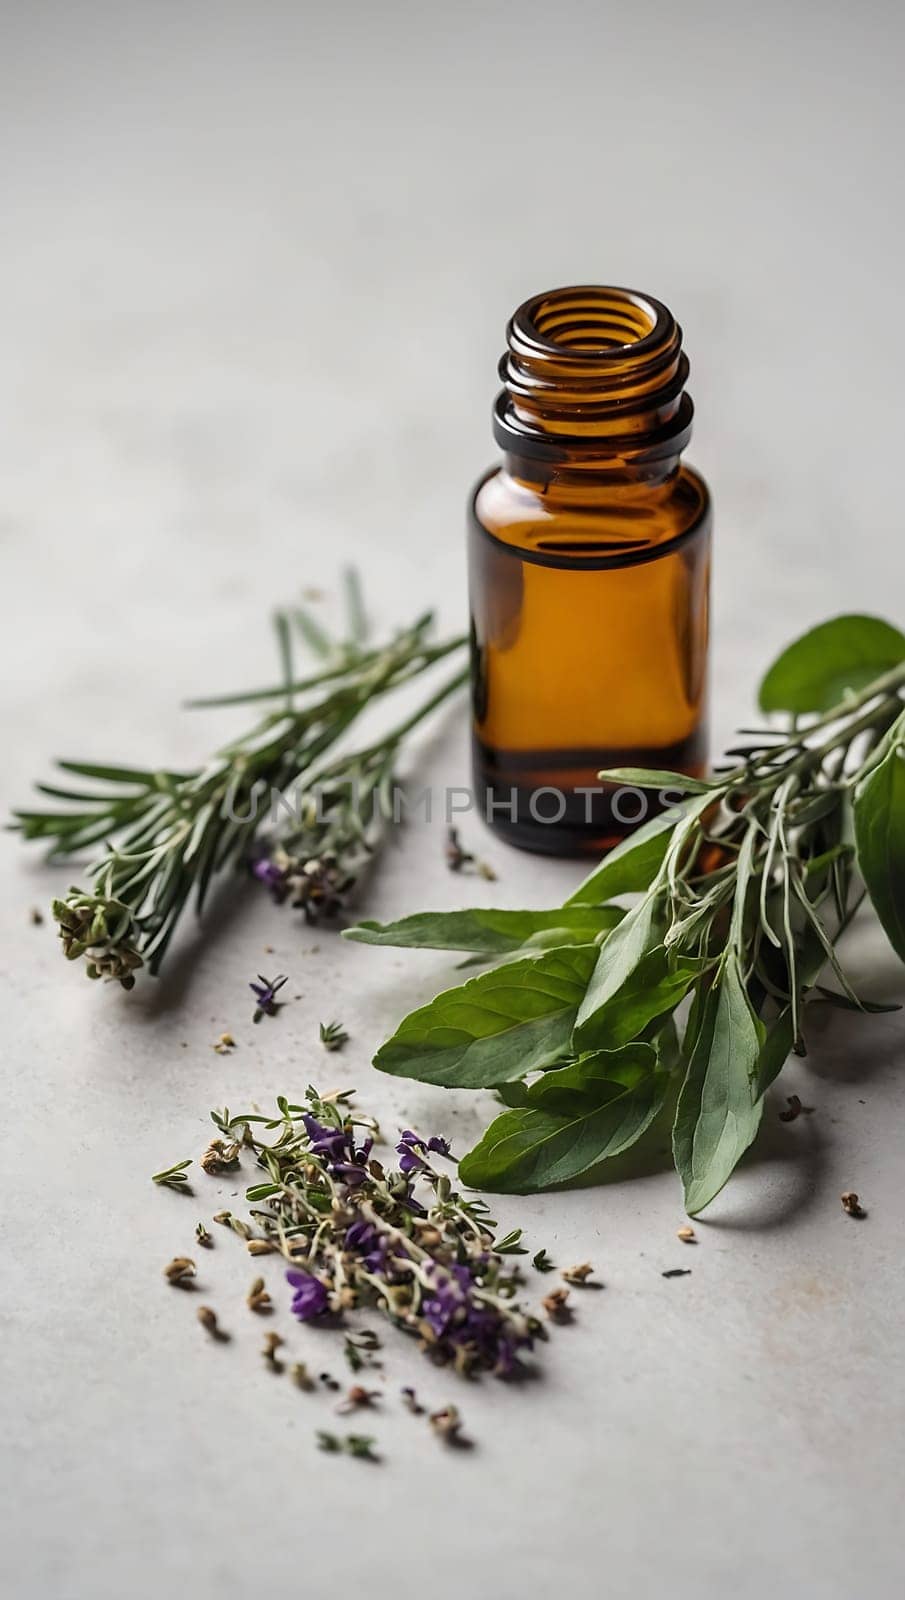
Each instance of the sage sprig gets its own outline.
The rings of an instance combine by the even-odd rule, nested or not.
[[[806,1053],[807,1015],[812,1005],[830,1003],[866,1011],[879,1009],[859,998],[841,963],[838,945],[866,891],[896,953],[905,956],[905,635],[870,616],[845,616],[825,623],[791,645],[770,668],[760,688],[761,710],[786,714],[785,726],[745,731],[723,766],[706,779],[628,768],[600,774],[611,784],[658,791],[658,812],[605,858],[558,911],[421,913],[386,926],[367,922],[347,934],[366,943],[464,949],[499,964],[409,1015],[374,1057],[378,1069],[446,1086],[495,1088],[507,1107],[459,1166],[462,1179],[476,1188],[527,1192],[583,1177],[636,1142],[668,1105],[675,1104],[673,1151],[690,1215],[699,1212],[718,1193],[757,1134],[766,1092],[793,1050]],[[609,901],[625,894],[636,897],[628,910]]]
[[[84,960],[88,977],[114,979],[131,989],[138,967],[157,972],[190,897],[201,912],[212,880],[226,869],[250,861],[255,875],[280,897],[302,906],[309,922],[332,914],[343,902],[393,814],[392,793],[401,748],[409,733],[465,681],[461,667],[395,728],[360,749],[334,755],[334,749],[368,708],[464,648],[464,638],[431,643],[432,615],[424,615],[379,646],[370,646],[357,578],[347,574],[348,632],[336,641],[302,608],[276,615],[282,679],[271,687],[192,702],[204,706],[269,703],[248,733],[224,746],[203,767],[189,772],[61,760],[58,768],[91,786],[38,785],[39,792],[64,804],[61,810],[18,809],[13,825],[27,838],[47,841],[51,860],[70,860],[103,841],[104,855],[90,870],[92,890],[75,887],[52,904],[66,957]],[[296,678],[291,644],[295,633],[321,657],[317,672]],[[272,817],[281,801],[293,820],[273,831]]]

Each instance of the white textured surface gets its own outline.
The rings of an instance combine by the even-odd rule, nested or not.
[[[448,626],[463,614],[461,503],[490,454],[488,412],[505,316],[525,294],[552,283],[594,279],[634,283],[666,298],[684,323],[699,417],[693,457],[713,484],[717,516],[715,720],[720,737],[748,713],[758,666],[790,632],[836,608],[902,613],[901,520],[901,11],[892,5],[399,5],[7,4],[2,5],[2,455],[4,806],[22,799],[52,753],[190,761],[227,723],[176,710],[181,695],[269,674],[266,608],[358,559],[384,622],[436,600]],[[766,1592],[877,1600],[901,1593],[903,1022],[833,1017],[810,1061],[788,1075],[815,1113],[786,1127],[771,1108],[757,1152],[684,1250],[672,1175],[498,1207],[563,1263],[591,1256],[608,1285],[548,1347],[544,1381],[515,1391],[487,1383],[458,1396],[478,1449],[448,1454],[388,1398],[380,1469],[316,1454],[312,1433],[330,1411],[259,1370],[257,1326],[239,1303],[248,1267],[225,1237],[200,1265],[236,1341],[211,1348],[159,1270],[215,1205],[152,1192],[146,1174],[200,1146],[208,1106],[298,1090],[311,1076],[358,1084],[392,1127],[395,1113],[471,1140],[483,1109],[371,1075],[368,1053],[407,1006],[427,998],[451,964],[313,939],[261,898],[244,899],[170,979],[123,998],[61,968],[49,926],[30,927],[27,910],[61,882],[7,838],[3,924],[3,1571],[16,1600],[144,1600],[177,1590],[203,1600],[266,1594],[596,1595],[760,1596]],[[488,848],[500,885],[464,883],[444,871],[438,830],[421,831],[388,857],[368,906],[378,916],[472,899],[553,903],[576,870]],[[290,972],[295,999],[277,1023],[251,1028],[245,983],[259,966]],[[852,940],[855,967],[878,994],[904,985],[868,926]],[[319,1018],[342,1016],[354,1043],[326,1066],[313,1043]],[[434,778],[464,781],[462,728],[434,748]],[[413,1351],[389,1345],[388,1391],[418,1370]],[[837,1196],[852,1185],[871,1209],[861,1226],[843,1217]],[[456,1386],[425,1368],[424,1397],[442,1403]],[[329,1344],[299,1330],[293,1346],[317,1362]],[[209,1048],[224,1027],[240,1041],[229,1061]]]

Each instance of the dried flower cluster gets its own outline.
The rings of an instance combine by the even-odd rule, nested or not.
[[[484,1370],[507,1375],[544,1332],[538,1319],[522,1310],[516,1299],[520,1275],[498,1247],[484,1201],[463,1199],[434,1161],[450,1156],[447,1142],[405,1130],[397,1143],[398,1168],[388,1171],[371,1156],[376,1123],[352,1113],[344,1097],[324,1098],[310,1088],[302,1105],[279,1099],[277,1117],[213,1112],[220,1137],[214,1144],[230,1151],[248,1150],[265,1176],[246,1191],[257,1236],[249,1245],[280,1252],[287,1261],[293,1313],[302,1321],[336,1320],[358,1307],[375,1306],[416,1339],[432,1358],[467,1374]],[[237,1230],[238,1219],[222,1213],[218,1217]],[[517,1240],[499,1242],[517,1250]]]

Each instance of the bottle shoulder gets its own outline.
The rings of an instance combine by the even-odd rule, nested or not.
[[[478,482],[471,501],[472,516],[480,528],[502,543],[542,555],[567,554],[575,558],[638,553],[670,543],[710,524],[710,495],[705,481],[694,469],[682,464],[667,484],[651,485],[597,480],[586,485],[531,484],[510,474],[501,466],[490,469]]]

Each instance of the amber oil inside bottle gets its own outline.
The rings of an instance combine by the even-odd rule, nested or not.
[[[642,792],[601,784],[599,769],[617,766],[657,767],[697,776],[705,766],[710,514],[708,487],[680,458],[691,431],[692,403],[684,388],[688,370],[678,325],[662,303],[630,290],[590,286],[551,291],[525,302],[509,323],[493,423],[503,460],[477,483],[469,509],[469,572],[473,647],[474,785],[477,804],[493,827],[516,845],[553,854],[577,854],[608,849],[650,814],[656,802]]]

